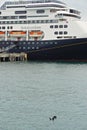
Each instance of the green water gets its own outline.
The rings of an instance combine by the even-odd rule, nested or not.
[[[10,62],[12,63],[0,63],[0,130],[87,130],[87,64],[85,63],[80,64],[80,63],[69,63],[47,62],[18,62],[14,63]],[[58,118],[51,122],[48,118],[54,116],[55,114]]]

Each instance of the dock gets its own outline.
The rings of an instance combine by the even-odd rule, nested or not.
[[[0,53],[0,62],[8,62],[21,61],[27,61],[27,54],[25,53]]]

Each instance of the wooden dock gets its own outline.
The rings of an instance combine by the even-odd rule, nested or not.
[[[18,61],[27,61],[27,54],[25,53],[0,53],[0,62],[8,62],[11,61],[9,62]]]

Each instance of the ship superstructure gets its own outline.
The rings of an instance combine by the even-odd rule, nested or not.
[[[57,0],[35,0],[31,1],[27,0],[21,0],[17,1],[6,1],[1,5],[0,10],[0,53],[4,52],[11,53],[15,52],[18,53],[24,52],[29,54],[31,60],[32,59],[60,59],[81,58],[79,57],[80,53],[80,49],[78,54],[77,52],[80,46],[86,45],[87,41],[87,22],[81,21],[80,11],[76,10],[77,9],[70,8],[64,3]],[[76,52],[74,55],[68,56],[69,51],[71,52],[72,50]]]

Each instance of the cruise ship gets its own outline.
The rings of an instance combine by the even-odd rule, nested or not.
[[[73,8],[68,7],[66,4],[60,1],[56,0],[17,0],[9,1],[7,0],[2,3],[0,7],[0,53],[21,53],[23,52],[27,54],[29,60],[87,60],[87,22],[81,20],[81,16],[79,11]]]

